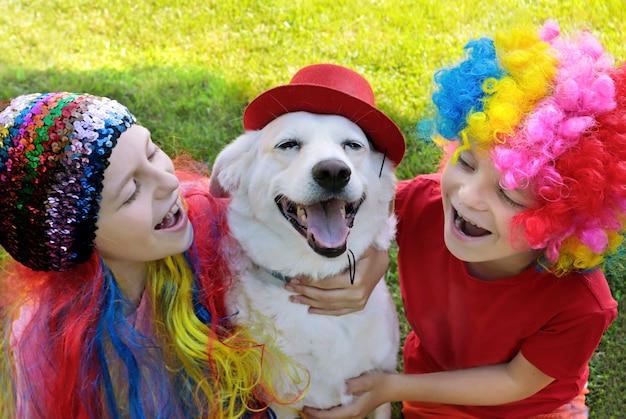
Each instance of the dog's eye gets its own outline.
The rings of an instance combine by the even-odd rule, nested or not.
[[[343,144],[345,148],[348,148],[354,150],[359,150],[363,148],[363,144],[359,143],[361,142],[346,140]]]
[[[297,140],[293,139],[289,139],[281,142],[277,144],[275,148],[283,150],[293,149],[294,148],[298,148],[300,144]]]

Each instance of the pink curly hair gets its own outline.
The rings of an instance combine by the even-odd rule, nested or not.
[[[441,138],[461,142],[450,162],[455,163],[457,154],[472,146],[490,155],[501,176],[500,185],[506,189],[528,189],[536,196],[537,205],[524,211],[514,218],[512,228],[522,227],[528,242],[534,249],[546,249],[539,263],[547,270],[559,275],[575,270],[593,269],[618,250],[626,232],[626,66],[615,67],[612,57],[589,31],[581,31],[574,37],[562,37],[557,22],[547,21],[540,31],[517,29],[507,33],[498,33],[493,40],[486,38],[470,41],[466,47],[468,57],[457,66],[440,70],[434,75],[439,87],[432,97],[438,111],[433,119],[418,123],[418,133],[433,137],[437,143]]]
[[[597,266],[620,246],[625,235],[626,206],[626,65],[608,72],[615,89],[606,88],[610,91],[615,91],[616,102],[612,110],[581,116],[582,124],[573,117],[571,124],[565,117],[561,122],[562,127],[555,125],[560,132],[544,134],[550,141],[545,141],[541,150],[554,153],[552,157],[517,153],[521,163],[525,157],[527,167],[538,168],[535,172],[529,170],[526,175],[534,193],[540,198],[540,206],[520,213],[513,222],[518,225],[524,226],[529,243],[536,248],[545,248],[548,265],[555,273],[564,273],[572,269],[584,270]],[[514,164],[506,165],[507,160],[493,150],[504,176],[513,173]],[[503,186],[513,187],[516,183],[510,182]],[[568,135],[569,128],[578,135]],[[607,86],[613,86],[605,81],[600,81]],[[524,179],[518,176],[515,180]]]
[[[614,252],[623,240],[624,216],[626,209],[626,143],[624,139],[624,68],[613,69],[613,57],[604,52],[602,45],[587,31],[580,32],[575,40],[560,39],[558,25],[554,22],[547,22],[539,36],[556,52],[558,64],[551,94],[539,101],[536,107],[530,112],[512,137],[504,144],[496,145],[492,152],[495,165],[502,174],[502,186],[509,189],[530,187],[539,200],[541,205],[521,213],[513,222],[525,228],[527,239],[532,247],[546,249],[543,266],[558,274],[563,274],[572,269],[582,270],[592,268],[601,263],[608,254]]]

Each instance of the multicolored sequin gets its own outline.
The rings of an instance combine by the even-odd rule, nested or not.
[[[0,243],[8,253],[18,261],[35,270],[48,271],[63,271],[88,259],[92,252],[103,177],[112,150],[121,134],[136,121],[126,107],[111,99],[84,94],[57,92],[20,96],[0,106],[0,221]]]

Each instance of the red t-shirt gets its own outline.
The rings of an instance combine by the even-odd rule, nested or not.
[[[398,218],[397,242],[399,247],[398,268],[402,295],[407,319],[412,329],[404,345],[404,369],[407,374],[454,370],[508,362],[521,350],[526,359],[556,381],[528,399],[504,405],[489,407],[459,406],[457,410],[482,418],[522,418],[549,412],[570,401],[580,393],[588,378],[588,363],[603,334],[617,315],[617,306],[602,272],[598,269],[586,274],[574,273],[560,278],[532,267],[512,277],[494,281],[479,280],[468,273],[464,263],[452,255],[445,246],[443,232],[444,219],[441,200],[440,175],[432,174],[399,183],[394,207]]]

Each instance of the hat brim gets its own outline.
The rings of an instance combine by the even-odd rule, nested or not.
[[[246,108],[243,118],[243,125],[246,130],[260,130],[273,120],[282,115],[292,112],[304,111],[319,114],[340,115],[350,120],[359,126],[373,143],[374,147],[380,152],[385,154],[396,166],[401,162],[405,151],[405,141],[401,132],[395,123],[381,111],[367,103],[355,97],[334,89],[317,85],[298,84],[278,86],[259,95]]]

